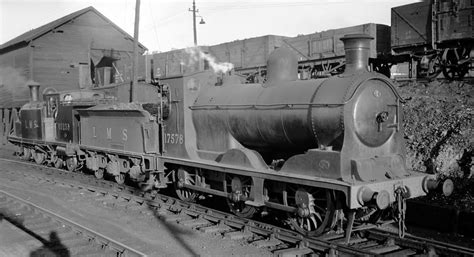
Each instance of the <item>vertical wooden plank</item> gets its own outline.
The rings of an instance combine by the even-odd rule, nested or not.
[[[4,145],[7,144],[7,136],[9,135],[10,127],[10,109],[5,109],[4,116],[4,121],[5,127],[4,132],[3,143]]]
[[[83,64],[79,63],[77,69],[78,67],[78,74],[79,76],[78,81],[79,87],[80,89],[84,89],[86,87],[87,75],[86,70],[87,72],[88,65]]]

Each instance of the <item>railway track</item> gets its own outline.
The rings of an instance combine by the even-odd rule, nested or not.
[[[146,255],[136,250],[68,219],[4,191],[0,190],[0,216],[39,241],[49,250],[53,252],[58,256],[74,256],[78,255],[85,256],[114,256],[141,257]]]
[[[169,196],[161,194],[148,194],[136,188],[104,180],[98,180],[86,174],[68,172],[21,161],[16,161],[0,158],[1,161],[17,162],[44,168],[39,173],[25,172],[22,176],[34,176],[38,179],[53,184],[65,184],[79,191],[86,197],[97,197],[106,204],[116,206],[116,208],[125,208],[151,214],[167,222],[174,222],[207,233],[218,233],[228,238],[245,241],[258,247],[264,247],[270,251],[276,256],[299,256],[307,254],[325,254],[331,256],[371,256],[375,255],[392,256],[424,255],[429,256],[436,254],[443,256],[474,256],[474,249],[467,248],[432,240],[410,236],[400,239],[397,234],[374,227],[369,228],[351,237],[348,244],[344,234],[330,234],[315,238],[307,238],[293,231],[262,222],[238,217],[231,214],[194,203],[184,202]],[[11,171],[12,175],[18,172]]]

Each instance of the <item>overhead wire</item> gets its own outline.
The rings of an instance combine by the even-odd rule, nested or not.
[[[339,4],[345,1],[343,0],[340,1],[336,0],[327,0],[320,2],[280,2],[282,3],[274,2],[263,2],[258,3],[252,2],[238,2],[238,1],[226,3],[206,2],[201,2],[199,6],[207,11],[203,16],[211,15],[218,11],[237,10],[268,8],[294,7],[307,6],[317,5],[334,4]],[[183,10],[175,13],[171,15],[158,20],[157,21],[152,13],[153,9],[151,5],[151,0],[147,3],[149,4],[149,9],[152,19],[152,25],[157,42],[159,39],[157,30],[156,26],[161,26],[170,22],[171,22],[181,15],[186,14],[188,10],[183,8]]]
[[[156,41],[157,49],[159,49],[161,48],[159,42],[159,38],[156,26],[155,16],[153,14],[153,9],[151,5],[151,0],[148,1],[150,15],[152,20],[152,26],[151,26],[153,29]]]
[[[239,2],[235,2],[235,4],[234,5],[230,4],[223,4],[212,7],[206,8],[208,10],[225,10],[248,9],[262,8],[285,7],[294,7],[305,6],[320,5],[335,4],[339,4],[343,2],[344,1],[326,1],[324,2],[301,2],[281,3],[277,3],[273,2],[269,3],[262,3],[244,2],[246,3]],[[206,3],[201,4],[205,6]]]

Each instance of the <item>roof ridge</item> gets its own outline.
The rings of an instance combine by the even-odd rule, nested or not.
[[[6,49],[11,47],[13,51],[15,45],[28,44],[32,40],[34,40],[39,37],[60,26],[61,26],[75,18],[88,12],[91,11],[95,13],[100,17],[110,24],[120,32],[133,40],[133,37],[126,32],[92,6],[87,7],[77,11],[64,16],[60,18],[45,24],[39,27],[26,32],[8,41],[0,46],[0,54],[10,51]],[[139,46],[146,50],[146,47],[139,43]]]

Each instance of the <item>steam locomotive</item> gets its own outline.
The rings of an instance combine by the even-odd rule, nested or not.
[[[452,189],[452,184],[438,182],[434,176],[412,171],[406,168],[402,120],[402,100],[391,80],[384,76],[367,70],[370,35],[354,34],[343,37],[346,55],[346,68],[343,74],[328,78],[305,80],[297,80],[297,60],[290,50],[283,48],[276,49],[268,59],[268,77],[264,84],[244,84],[238,76],[231,75],[220,77],[209,71],[163,79],[157,86],[159,97],[151,103],[117,103],[99,91],[59,92],[44,95],[43,102],[37,98],[38,85],[30,85],[32,98],[21,110],[14,134],[9,135],[9,141],[20,147],[22,158],[33,159],[39,164],[51,164],[59,168],[65,167],[72,172],[80,169],[94,173],[97,178],[103,178],[105,173],[112,175],[118,183],[124,183],[126,179],[134,180],[156,189],[172,186],[179,198],[185,201],[192,201],[212,195],[225,198],[231,211],[239,216],[249,218],[257,214],[284,213],[294,230],[310,236],[320,235],[343,224],[350,235],[355,224],[379,221],[381,217],[394,216],[403,222],[405,199],[421,196],[441,186],[448,195]]]

